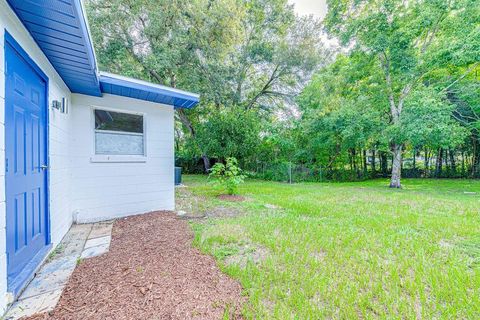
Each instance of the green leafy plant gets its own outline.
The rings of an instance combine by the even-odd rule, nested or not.
[[[229,195],[236,194],[239,185],[244,182],[245,177],[246,176],[242,174],[242,170],[238,167],[238,163],[237,159],[233,157],[226,158],[226,164],[220,163],[216,163],[210,170],[209,179],[211,179],[212,183],[225,189]]]

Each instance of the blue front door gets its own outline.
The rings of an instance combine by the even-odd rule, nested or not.
[[[47,98],[46,93],[47,83],[43,76],[36,71],[37,66],[33,63],[13,39],[6,39],[5,46],[5,68],[6,72],[5,91],[5,138],[6,170],[6,219],[8,286],[10,291],[16,294],[29,278],[45,254],[48,243],[47,186],[47,147],[46,143],[47,131]]]

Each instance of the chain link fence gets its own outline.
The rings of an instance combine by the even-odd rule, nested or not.
[[[260,163],[260,162],[253,166],[246,166],[244,170],[251,177],[260,179],[284,182],[292,183],[301,182],[320,182],[325,180],[323,171],[321,167],[317,167],[313,168],[288,162],[276,163]]]
[[[372,171],[372,166],[370,162],[367,163],[367,170],[361,167],[357,167],[357,169],[348,168],[338,169],[328,169],[320,165],[310,165],[298,164],[291,162],[259,162],[241,164],[242,168],[247,175],[252,178],[290,183],[306,182],[343,181],[358,181],[375,178],[389,178],[391,169],[391,164],[390,160],[384,168],[380,167],[379,163],[375,166],[376,170]],[[419,158],[414,167],[412,159],[408,158],[404,160],[402,167],[402,178],[461,178],[472,177],[471,168],[465,165],[460,165],[455,168],[444,165],[440,173],[433,158],[427,170],[423,162]],[[199,174],[205,174],[204,165],[202,159],[177,159],[176,164],[181,167],[184,173]]]

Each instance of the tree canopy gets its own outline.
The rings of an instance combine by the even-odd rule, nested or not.
[[[176,147],[178,162],[189,170],[208,170],[212,162],[222,162],[233,156],[252,174],[265,177],[269,171],[297,168],[304,179],[361,179],[389,175],[392,187],[401,187],[400,176],[453,176],[476,177],[480,175],[480,65],[480,2],[473,0],[328,0],[328,12],[324,21],[296,15],[287,0],[201,0],[189,1],[121,0],[89,0],[87,8],[100,67],[106,70],[200,93],[202,103],[193,110],[176,110]],[[328,37],[338,40],[339,47],[326,47],[323,40]]]

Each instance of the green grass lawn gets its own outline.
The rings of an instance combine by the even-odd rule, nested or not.
[[[195,196],[204,196],[208,205],[240,208],[246,213],[235,217],[209,219],[205,222],[191,222],[196,234],[195,242],[202,250],[216,256],[223,271],[242,283],[249,302],[244,310],[246,318],[305,319],[364,319],[392,318],[405,319],[480,319],[480,182],[463,180],[403,180],[403,190],[388,190],[386,180],[350,183],[305,183],[290,185],[276,182],[248,181],[240,188],[240,194],[248,198],[246,202],[230,203],[215,199],[219,192],[206,182],[206,177],[186,175],[185,182]],[[237,255],[250,257],[245,264],[241,259],[228,260]],[[264,204],[275,205],[276,209],[266,208]]]

